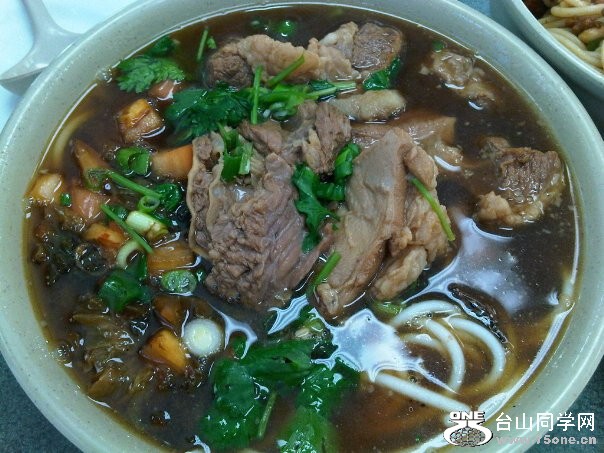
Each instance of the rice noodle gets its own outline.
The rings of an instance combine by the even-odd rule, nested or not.
[[[425,333],[415,333],[413,334],[405,334],[400,337],[404,343],[413,344],[430,348],[435,350],[441,354],[444,355],[446,352],[442,344],[429,335]]]
[[[385,373],[380,373],[375,379],[375,383],[394,391],[400,394],[441,410],[448,413],[454,411],[471,411],[468,405],[448,397],[422,387],[413,383]]]
[[[451,317],[448,321],[452,328],[466,332],[479,340],[489,349],[493,361],[491,369],[488,375],[483,381],[484,385],[493,385],[502,375],[505,368],[506,362],[505,350],[494,334],[484,327],[473,321],[456,317]]]
[[[592,0],[565,0],[556,5],[552,6],[549,10],[539,21],[557,41],[574,55],[600,72],[604,72],[604,42],[602,38],[604,34],[604,3],[596,3]],[[587,44],[589,44],[592,50],[588,50]]]
[[[446,349],[451,361],[451,370],[449,379],[447,383],[451,390],[455,391],[459,390],[465,375],[465,360],[462,348],[453,334],[441,324],[433,320],[429,319],[423,322],[426,329],[440,341]]]
[[[425,316],[437,313],[442,314],[450,314],[459,312],[459,308],[452,304],[453,303],[437,300],[430,300],[411,305],[404,309],[389,322],[393,327],[397,328],[417,317]]]

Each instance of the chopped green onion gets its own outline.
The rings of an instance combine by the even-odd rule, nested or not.
[[[187,270],[174,270],[163,273],[161,277],[161,282],[162,288],[171,293],[182,294],[192,293],[195,289],[197,284],[197,279],[191,271]]]
[[[324,97],[333,95],[337,92],[348,91],[356,89],[356,82],[352,81],[333,82],[321,81],[310,81],[309,84],[313,91],[308,92],[306,96],[312,99],[318,99]]]
[[[446,43],[441,40],[436,40],[432,41],[432,50],[435,52],[440,52],[446,48]]]
[[[160,194],[147,187],[141,185],[136,183],[114,171],[110,170],[106,170],[106,175],[112,180],[119,185],[123,187],[138,193],[142,195],[152,196],[160,199]]]
[[[129,239],[120,249],[116,257],[116,263],[120,268],[125,269],[129,263],[127,261],[129,257],[133,252],[142,250],[141,246],[135,239]]]
[[[107,277],[101,286],[98,293],[99,298],[114,312],[121,312],[128,304],[136,301],[140,301],[144,303],[149,303],[151,299],[151,295],[148,287],[141,284],[140,279],[128,270],[116,269]]]
[[[137,204],[137,210],[138,210],[144,213],[150,213],[154,211],[158,208],[160,204],[160,200],[154,197],[146,196],[142,196],[139,200]]]
[[[451,228],[451,226],[447,217],[440,205],[434,198],[425,186],[415,177],[411,176],[409,180],[415,186],[422,196],[426,199],[433,210],[436,214],[447,237],[448,241],[455,241],[455,236]]]
[[[255,71],[252,92],[252,105],[250,119],[251,124],[258,124],[258,109],[259,101],[260,85],[263,68],[262,66],[258,66]]]
[[[101,209],[105,214],[108,217],[112,220],[126,232],[131,238],[139,243],[145,251],[149,253],[153,253],[151,246],[147,243],[145,239],[138,234],[135,230],[125,223],[126,222],[107,205],[102,205]]]
[[[321,269],[317,275],[313,280],[306,293],[313,293],[316,288],[319,284],[324,283],[332,272],[341,259],[341,255],[335,250],[327,259]]]
[[[72,199],[70,194],[68,193],[62,193],[60,196],[60,203],[61,205],[66,207],[70,207],[72,203]]]
[[[119,149],[116,154],[116,162],[119,168],[125,173],[134,173],[143,176],[149,172],[150,162],[150,153],[147,149],[140,147],[128,147]]]
[[[304,56],[302,53],[299,58],[298,58],[279,73],[267,81],[266,86],[273,87],[285,79],[299,67],[304,63]]]
[[[276,402],[277,394],[276,392],[271,392],[269,396],[261,418],[258,425],[258,429],[257,438],[261,439],[264,437],[270,416]]]
[[[131,211],[126,219],[125,223],[140,235],[144,235],[146,239],[153,241],[168,234],[168,229],[165,224],[152,216],[143,212],[135,210],[136,211]]]

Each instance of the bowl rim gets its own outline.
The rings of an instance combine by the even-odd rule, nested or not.
[[[594,95],[604,100],[604,73],[601,73],[593,67],[575,55],[551,35],[546,29],[533,15],[523,2],[522,0],[511,0],[509,6],[509,13],[515,23],[520,29],[522,33],[531,43],[536,48],[557,68],[570,78]]]
[[[69,71],[73,59],[93,44],[95,40],[106,38],[115,31],[116,25],[124,25],[148,8],[161,6],[164,0],[150,0],[137,3],[113,16],[96,27],[78,42],[64,52],[33,84],[11,116],[0,136],[0,178],[7,174],[7,159],[10,142],[13,137],[23,133],[23,116],[32,110],[32,103],[44,101],[47,97],[43,90],[56,78],[62,76],[64,71]],[[73,443],[85,451],[103,451],[112,444],[114,435],[106,438],[108,444],[100,445],[93,428],[74,424],[71,414],[59,407],[53,406],[52,392],[39,387],[32,374],[23,367],[13,348],[17,343],[16,338],[9,340],[5,335],[11,330],[6,318],[0,317],[0,349],[13,373],[30,398],[47,418]],[[534,52],[524,43],[503,27],[470,7],[455,0],[440,0],[450,14],[464,15],[476,27],[488,27],[506,38],[510,50],[521,52],[546,71],[546,77],[560,88],[562,97],[570,101],[571,112],[575,121],[584,121],[582,131],[590,136],[596,152],[595,159],[604,165],[604,144],[590,118],[571,91],[555,72]],[[583,388],[604,354],[604,325],[601,326],[594,341],[584,349],[592,358],[598,357],[594,364],[584,361],[579,364],[579,372],[570,378],[569,382],[576,385],[574,389],[567,385],[550,405],[559,409],[567,409]],[[181,21],[157,32],[156,37],[201,18],[215,15],[220,11],[252,7],[256,8],[266,6],[266,2],[247,2],[228,8],[222,7],[223,1],[206,2],[214,5],[211,13],[204,12],[187,21]],[[520,444],[501,446],[494,451],[519,451],[529,447]],[[284,0],[272,5],[295,3],[322,3],[315,1]],[[364,1],[360,0],[353,6],[371,9]],[[1,275],[0,286],[11,286]],[[136,442],[142,443],[144,438],[135,433]],[[604,217],[600,208],[597,214],[602,221]],[[333,4],[346,4],[346,2],[321,2]],[[66,379],[73,380],[62,368]],[[51,360],[49,352],[47,347],[45,353],[47,358]],[[0,238],[6,239],[5,235],[0,229]],[[556,350],[549,350],[549,356],[555,354]],[[71,104],[75,103],[78,99],[72,99]],[[604,292],[600,291],[600,301]],[[62,366],[56,361],[56,367]],[[72,382],[74,388],[78,386]]]

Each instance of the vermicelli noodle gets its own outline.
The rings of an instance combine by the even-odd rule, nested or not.
[[[544,3],[551,7],[539,21],[551,34],[561,44],[583,61],[594,67],[600,72],[604,72],[604,4],[596,0],[563,0],[558,2],[544,1]]]

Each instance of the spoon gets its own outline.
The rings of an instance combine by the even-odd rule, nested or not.
[[[31,19],[34,41],[33,46],[23,59],[0,75],[0,85],[18,95],[22,95],[40,72],[49,65],[51,61],[81,35],[65,30],[56,24],[41,0],[22,0]]]

